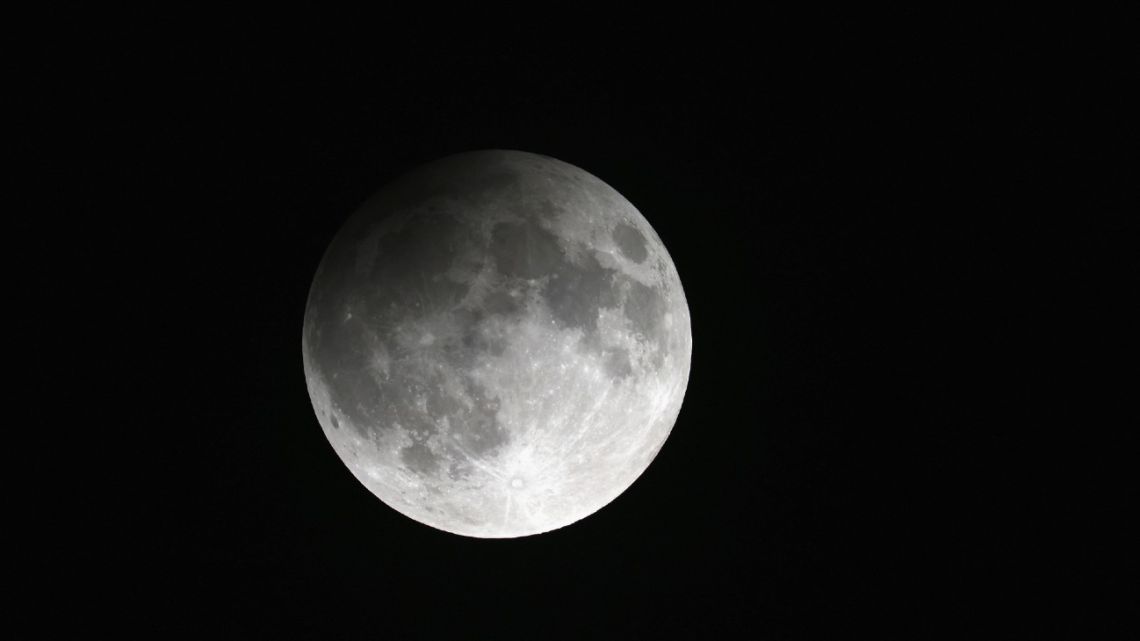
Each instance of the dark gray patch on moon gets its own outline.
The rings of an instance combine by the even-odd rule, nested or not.
[[[664,316],[667,312],[666,301],[656,289],[635,281],[630,281],[630,287],[623,305],[623,313],[629,319],[634,330],[644,338],[649,346],[649,364],[655,369],[662,367],[669,344],[662,325]]]
[[[529,221],[496,224],[492,232],[490,252],[495,261],[499,273],[508,277],[517,277],[527,279],[536,279],[555,271],[563,261],[557,239],[549,232],[536,223]]]
[[[648,255],[644,237],[633,227],[624,223],[619,223],[614,230],[612,236],[621,253],[626,257],[636,263],[640,263],[644,261]]]
[[[622,348],[613,348],[606,351],[603,361],[603,367],[606,373],[611,377],[617,379],[624,379],[629,377],[632,373],[632,367],[629,356],[628,351]]]
[[[437,384],[428,385],[426,399],[426,409],[429,415],[437,421],[446,416],[455,414],[463,409],[463,405],[441,385]]]
[[[442,273],[447,270],[463,242],[461,224],[453,217],[437,213],[412,217],[398,231],[378,236],[378,255],[384,258],[373,266],[372,278],[400,278],[413,274],[432,275]]]
[[[513,296],[507,292],[501,291],[494,291],[487,295],[483,300],[482,309],[487,312],[493,314],[498,314],[506,316],[513,316],[517,314],[522,310],[523,304],[520,296]]]
[[[444,338],[440,347],[444,361],[459,371],[466,371],[488,355],[501,356],[506,350],[508,337],[499,326],[508,319],[520,316],[521,308],[504,305],[493,307],[494,311],[483,305],[473,309],[457,308],[448,314],[451,323],[454,327],[454,333]]]
[[[631,322],[635,330],[649,338],[657,338],[657,332],[666,311],[665,302],[657,290],[653,288],[636,281],[629,280],[629,288],[623,307],[624,314]]]
[[[437,471],[440,462],[427,445],[421,442],[414,442],[413,444],[400,450],[400,458],[408,468],[420,473],[433,474]]]
[[[487,328],[486,321],[478,321],[473,324],[464,328],[461,339],[462,352],[454,352],[455,360],[451,361],[458,365],[473,364],[475,360],[486,355],[499,356],[505,353],[507,346],[506,336],[497,335]]]
[[[564,327],[581,329],[588,336],[596,330],[600,309],[616,307],[618,303],[618,293],[614,283],[619,276],[617,272],[602,266],[592,254],[583,254],[581,265],[568,261],[547,282],[543,294],[553,316]]]
[[[452,157],[438,163],[433,163],[429,181],[434,195],[442,195],[471,204],[478,204],[486,198],[487,194],[497,195],[512,194],[520,185],[520,174],[507,164],[508,157],[503,153],[497,158],[490,154],[485,161],[476,166],[460,157]],[[462,168],[457,171],[455,166],[450,164],[448,160],[453,161]]]
[[[538,202],[534,209],[537,214],[542,218],[548,220],[556,220],[566,212],[566,208],[549,199],[545,199]]]
[[[397,232],[383,235],[377,240],[376,255],[381,258],[372,266],[371,273],[366,280],[375,297],[382,297],[378,302],[406,312],[416,312],[422,307],[433,309],[454,307],[463,297],[469,288],[468,283],[454,281],[443,277],[458,257],[479,256],[472,243],[468,227],[453,217],[444,215],[425,215],[412,218],[405,227]]]

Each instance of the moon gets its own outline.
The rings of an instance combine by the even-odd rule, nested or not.
[[[362,205],[334,236],[314,276],[304,315],[302,349],[307,386],[315,413],[330,444],[354,477],[385,504],[416,521],[450,533],[479,538],[512,538],[552,531],[589,516],[622,494],[646,469],[665,442],[678,417],[689,377],[692,345],[689,310],[677,270],[661,240],[637,208],[606,183],[576,166],[545,156],[518,151],[486,150],[449,156],[423,166],[395,180]]]

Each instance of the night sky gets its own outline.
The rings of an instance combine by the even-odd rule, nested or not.
[[[1048,337],[1035,321],[1062,306],[1039,275],[1076,279],[1082,264],[1054,243],[1095,250],[1105,235],[1044,229],[1026,195],[1075,160],[1058,132],[1080,93],[1051,92],[1050,110],[1032,109],[1042,71],[1032,55],[996,59],[969,39],[922,49],[923,34],[868,40],[836,18],[806,39],[784,35],[780,24],[707,32],[601,27],[582,38],[562,39],[526,25],[484,38],[437,33],[431,25],[344,18],[318,27],[303,16],[132,21],[60,11],[47,29],[63,44],[30,54],[35,122],[16,146],[49,182],[25,203],[51,212],[17,219],[18,296],[46,314],[22,316],[16,357],[29,356],[24,421],[43,426],[26,464],[38,480],[19,496],[35,511],[20,557],[31,564],[16,625],[27,639],[43,629],[197,631],[211,637],[404,638],[810,638],[828,630],[972,631],[1033,586],[1017,571],[1046,550],[1026,516],[1046,504],[1044,465],[1011,466],[1035,447],[1014,435],[1034,383],[1020,371],[1048,362],[1037,349]],[[301,321],[312,275],[333,233],[368,195],[407,169],[451,153],[486,148],[518,149],[552,156],[593,172],[628,198],[654,227],[677,264],[692,315],[693,360],[685,403],[670,438],[646,472],[612,504],[573,526],[521,540],[477,540],[435,531],[387,508],[352,477],[324,438],[309,401],[301,361]]]

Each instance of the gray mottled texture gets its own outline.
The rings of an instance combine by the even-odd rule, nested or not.
[[[645,470],[666,439],[678,415],[689,375],[691,340],[688,307],[674,265],[657,235],[637,210],[612,188],[583,170],[547,157],[515,151],[482,151],[447,157],[396,180],[360,208],[334,238],[314,277],[304,320],[303,356],[310,397],[327,438],[353,474],[383,502],[415,520],[446,531],[477,537],[516,537],[548,531],[575,522],[611,502]]]

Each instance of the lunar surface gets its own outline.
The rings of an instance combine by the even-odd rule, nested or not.
[[[570,164],[536,154],[497,150],[460,154],[436,161],[399,178],[363,205],[334,237],[314,277],[305,313],[302,348],[307,385],[316,414],[329,442],[355,477],[384,503],[412,519],[447,532],[482,538],[518,537],[545,532],[576,522],[610,503],[641,475],[666,441],[680,410],[690,371],[691,335],[688,307],[675,266],[657,234],[633,205],[601,180]]]

